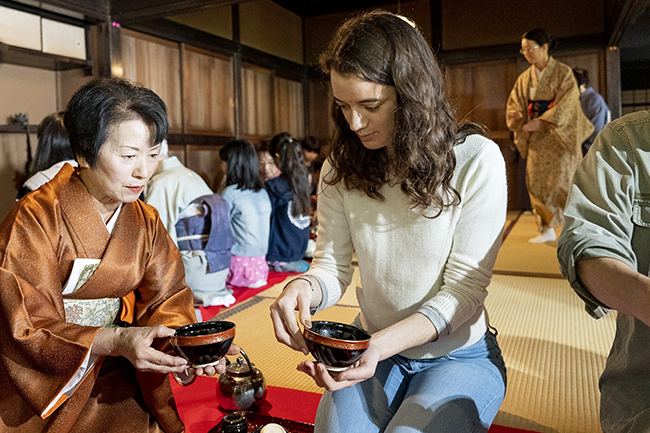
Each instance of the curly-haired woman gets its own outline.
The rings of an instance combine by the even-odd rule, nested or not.
[[[354,366],[342,372],[329,372],[324,365],[305,360],[297,367],[326,389],[316,415],[316,432],[364,432],[427,431],[472,432],[487,431],[505,396],[506,372],[494,330],[490,327],[484,303],[506,215],[506,182],[504,161],[496,144],[480,135],[478,125],[457,126],[454,114],[445,97],[444,80],[432,51],[414,24],[403,17],[379,10],[352,18],[340,27],[321,59],[321,67],[330,77],[333,95],[334,134],[332,147],[323,168],[318,207],[319,235],[310,272],[291,281],[270,309],[277,340],[297,350],[308,351],[298,323],[310,328],[310,313],[334,305],[351,282],[353,251],[357,256],[362,286],[356,290],[361,312],[353,323],[373,334],[368,349]]]

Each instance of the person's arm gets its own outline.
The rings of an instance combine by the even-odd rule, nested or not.
[[[511,91],[507,102],[506,111],[506,123],[509,130],[513,131],[517,131],[521,129],[527,117],[527,112],[526,114],[527,107],[521,96],[520,92],[521,82],[525,79],[521,76],[517,78],[517,79]]]
[[[492,270],[501,244],[506,215],[507,201],[507,190],[505,164],[503,157],[497,145],[490,140],[481,152],[472,159],[462,170],[464,176],[457,188],[461,196],[460,216],[454,230],[451,250],[444,269],[442,288],[418,310],[432,321],[439,333],[439,338],[444,338],[453,332],[476,314],[477,310],[484,308],[484,302],[492,275]]]
[[[607,122],[607,114],[609,110],[603,98],[599,95],[594,92],[592,100],[589,102],[588,113],[586,113],[589,119],[594,126],[594,137],[598,133],[603,129]]]
[[[309,280],[296,279],[289,283],[283,292],[271,306],[271,316],[278,341],[304,353],[308,351],[295,316],[295,310],[299,313],[299,321],[304,326],[310,327],[311,313],[328,307],[336,303],[351,282],[353,269],[351,265],[353,249],[351,234],[343,206],[343,197],[337,185],[328,185],[322,180],[332,175],[330,163],[326,162],[322,169],[317,211],[319,224],[316,250],[313,255],[311,268],[304,277]]]
[[[632,269],[628,265],[617,259],[603,257],[599,258],[580,260],[577,264],[577,270],[578,278],[594,297],[610,308],[635,318],[650,326],[650,278]]]

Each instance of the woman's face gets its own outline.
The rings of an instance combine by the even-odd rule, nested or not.
[[[258,154],[259,162],[259,166],[260,176],[264,182],[277,177],[280,176],[281,172],[275,163],[273,158],[268,151],[260,151]]]
[[[121,203],[131,203],[138,199],[148,181],[157,167],[159,161],[160,145],[150,146],[150,131],[144,122],[138,119],[125,121],[113,127],[107,140],[100,149],[95,167],[91,169],[82,157],[79,164],[83,167],[81,177],[89,192],[96,202],[101,211],[113,209]]]
[[[344,116],[351,130],[356,133],[364,146],[368,149],[374,150],[392,146],[394,133],[394,112],[397,107],[396,91],[394,87],[366,81],[352,74],[340,74],[333,71],[330,76],[334,99]]]
[[[545,62],[546,58],[548,54],[548,44],[544,44],[540,45],[536,41],[524,38],[521,42],[521,52],[525,57],[529,64],[537,64]]]

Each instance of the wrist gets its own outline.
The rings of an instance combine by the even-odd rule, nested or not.
[[[310,298],[310,310],[313,314],[322,301],[322,289],[320,283],[316,277],[305,274],[294,278],[284,286],[283,291],[291,285],[297,285],[299,290],[303,291],[309,294]]]
[[[91,354],[99,356],[112,356],[116,355],[119,340],[121,332],[121,328],[100,328],[95,335],[92,346]]]

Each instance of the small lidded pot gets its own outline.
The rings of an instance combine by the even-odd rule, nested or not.
[[[248,433],[248,425],[247,418],[245,414],[241,412],[234,412],[236,413],[231,413],[224,416],[221,421],[221,433]]]
[[[266,384],[262,372],[251,363],[245,352],[241,350],[242,357],[238,357],[235,363],[227,361],[226,372],[219,376],[219,384],[217,390],[217,398],[220,407],[227,411],[240,411],[247,410],[262,403],[265,399],[266,395]]]

